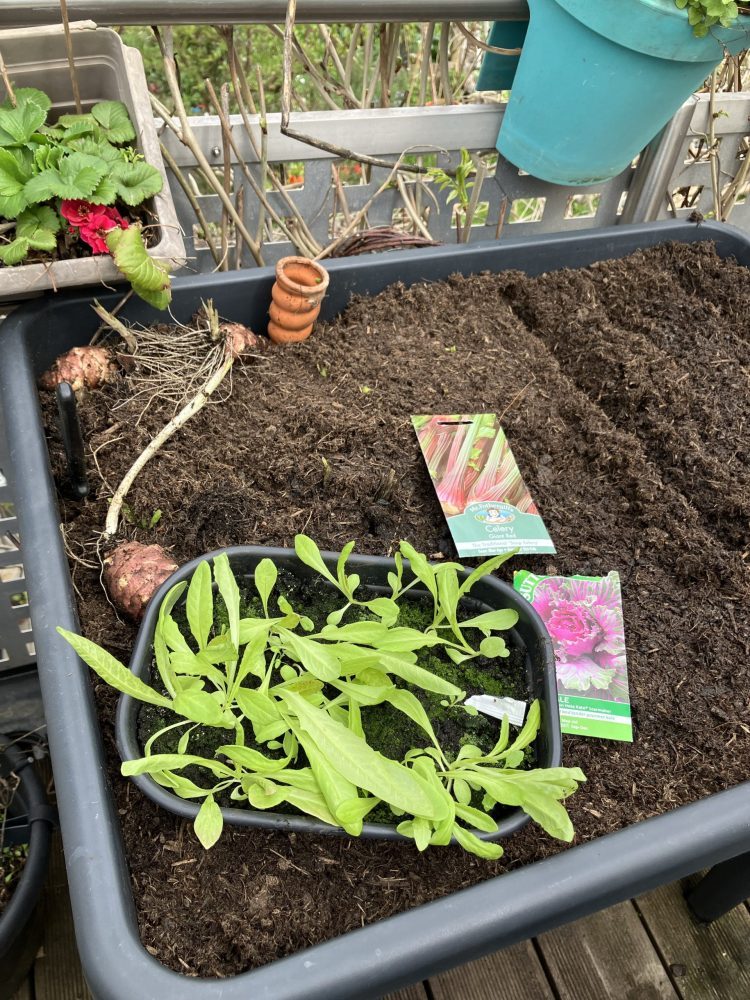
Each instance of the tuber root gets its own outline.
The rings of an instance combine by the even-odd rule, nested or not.
[[[76,347],[57,358],[51,367],[40,378],[39,383],[42,389],[53,391],[61,382],[68,382],[74,391],[86,388],[92,389],[113,379],[117,371],[111,352],[105,348],[93,346]]]
[[[226,351],[234,360],[244,354],[262,349],[267,346],[267,341],[253,333],[249,328],[239,323],[222,322],[220,326],[220,331],[225,339]]]
[[[120,544],[105,558],[103,579],[107,592],[116,608],[123,612],[136,622],[142,618],[146,606],[155,592],[161,585],[178,567],[161,546],[154,544],[146,545],[132,540]]]

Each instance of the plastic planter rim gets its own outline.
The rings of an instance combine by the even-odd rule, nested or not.
[[[530,682],[538,688],[528,697],[538,696],[542,704],[540,767],[556,767],[561,765],[562,751],[554,655],[551,639],[541,618],[528,601],[505,582],[489,575],[474,586],[495,592],[504,607],[511,607],[519,612],[519,623],[537,645],[534,651],[518,633],[518,626],[509,631],[509,642],[524,649],[531,672]],[[166,594],[175,584],[189,579],[200,562],[213,559],[221,553],[226,553],[237,574],[236,562],[243,561],[242,574],[251,571],[262,558],[271,558],[279,565],[291,570],[301,566],[303,576],[312,575],[291,549],[255,546],[232,546],[198,557],[183,565],[164,582],[149,602],[137,636],[130,663],[130,670],[142,680],[148,681],[152,660],[152,643],[160,606]],[[224,822],[237,826],[299,832],[317,835],[346,835],[345,830],[304,815],[290,815],[246,808],[223,808]],[[141,757],[142,751],[137,736],[137,720],[140,703],[126,695],[120,695],[116,716],[116,740],[121,759],[128,760]],[[200,808],[195,802],[181,798],[159,784],[147,773],[130,778],[151,801],[168,811],[185,818],[194,819]],[[396,568],[394,560],[386,557],[354,554],[347,564],[363,573],[363,587],[377,587],[381,584],[365,579],[365,572],[383,570],[383,584],[386,571]],[[496,832],[471,831],[484,841],[496,841],[516,833],[529,821],[528,815],[519,808],[500,821]],[[361,836],[367,838],[410,841],[392,825],[364,822]],[[340,553],[322,552],[322,559],[334,569]],[[459,575],[463,579],[471,573],[470,569]],[[409,563],[404,559],[404,567],[408,571]]]

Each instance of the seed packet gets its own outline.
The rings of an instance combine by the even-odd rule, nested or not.
[[[554,553],[555,549],[536,506],[524,482],[496,414],[453,414],[449,415],[416,415],[411,418],[430,475],[460,557],[478,557],[518,550],[522,553]]]
[[[619,573],[613,571],[603,577],[564,576],[542,576],[518,570],[514,575],[514,586],[536,609],[551,634],[555,654],[562,733],[631,742],[633,737]]]

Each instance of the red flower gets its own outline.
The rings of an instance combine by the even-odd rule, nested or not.
[[[61,204],[60,211],[61,215],[74,227],[79,227],[87,223],[92,211],[96,208],[101,206],[95,206],[88,202],[83,200],[63,200]]]
[[[60,210],[62,216],[71,224],[71,231],[75,232],[77,227],[80,238],[91,247],[95,254],[101,254],[110,253],[106,241],[106,235],[109,231],[118,226],[123,229],[129,228],[129,222],[114,208],[101,205],[97,205],[81,200],[63,200]]]

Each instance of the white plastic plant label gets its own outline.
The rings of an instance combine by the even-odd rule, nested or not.
[[[464,703],[466,706],[473,707],[484,714],[501,720],[507,715],[510,723],[517,726],[522,726],[524,721],[527,707],[527,703],[507,697],[499,697],[487,695],[475,695],[466,699]]]

